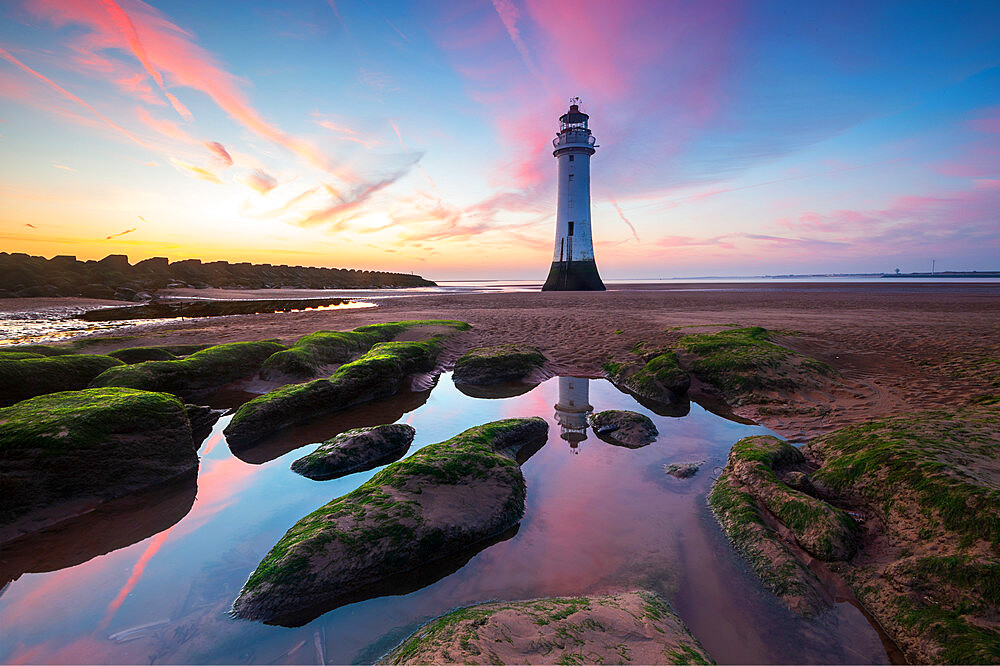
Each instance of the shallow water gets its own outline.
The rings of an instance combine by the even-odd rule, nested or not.
[[[285,433],[281,437],[234,455],[221,435],[229,417],[221,419],[203,446],[199,475],[111,505],[99,514],[3,551],[0,569],[6,580],[28,570],[4,589],[0,598],[0,663],[349,663],[375,660],[424,621],[458,606],[486,600],[591,593],[642,587],[663,591],[696,636],[719,663],[777,662],[884,663],[887,658],[877,635],[855,608],[840,603],[818,620],[806,623],[780,606],[732,552],[706,507],[705,495],[734,440],[769,430],[726,420],[693,404],[685,417],[658,416],[603,380],[589,380],[589,402],[596,409],[631,409],[651,416],[661,433],[656,443],[634,450],[608,445],[590,432],[577,444],[564,440],[552,406],[568,403],[555,378],[522,395],[501,399],[476,399],[460,393],[445,374],[432,390],[406,394]],[[505,417],[543,415],[550,424],[549,441],[523,465],[528,488],[526,513],[518,529],[471,557],[467,564],[417,591],[345,605],[295,629],[232,619],[226,614],[243,583],[267,551],[298,518],[365,482],[376,470],[318,483],[291,473],[288,464],[314,447],[297,445],[319,441],[349,427],[399,420],[415,427],[417,434],[411,452],[476,425]],[[678,480],[663,473],[664,463],[707,460],[695,478]],[[574,440],[573,413],[561,413],[567,436]],[[234,404],[242,395],[232,393],[216,395],[216,402]],[[579,393],[586,380],[573,380]]]

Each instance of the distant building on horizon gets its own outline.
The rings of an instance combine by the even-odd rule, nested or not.
[[[588,128],[589,115],[579,111],[579,98],[573,98],[568,112],[560,117],[560,131],[552,142],[558,165],[558,202],[554,253],[551,269],[541,290],[604,291],[605,287],[597,269],[593,248],[590,210],[590,158],[596,151],[596,139]]]

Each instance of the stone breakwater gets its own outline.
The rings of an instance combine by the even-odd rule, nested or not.
[[[171,262],[165,257],[150,258],[131,265],[125,255],[110,255],[100,260],[78,261],[75,256],[61,255],[49,259],[20,253],[0,253],[0,297],[78,296],[124,300],[145,300],[158,289],[170,287],[205,287],[250,289],[273,288],[321,289],[376,288],[405,288],[435,286],[435,283],[416,275],[362,270],[245,263],[209,262],[193,259]]]

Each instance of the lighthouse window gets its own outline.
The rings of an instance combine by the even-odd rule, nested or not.
[[[571,183],[574,179],[574,175],[573,174],[569,174],[568,179]]]
[[[574,161],[574,156],[575,155],[571,154],[569,156],[569,161],[572,162]]]
[[[573,237],[574,233],[574,222],[569,220],[568,225],[568,235]]]

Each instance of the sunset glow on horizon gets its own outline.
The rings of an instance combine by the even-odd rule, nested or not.
[[[24,0],[4,4],[0,29],[0,251],[94,259],[124,253],[134,262],[153,256],[414,272],[432,279],[543,279],[551,263],[557,170],[550,142],[571,96],[579,95],[600,149],[592,161],[593,230],[598,266],[606,279],[709,275],[905,271],[946,270],[1000,270],[1000,3],[692,3],[513,0],[449,3],[318,0],[285,3],[110,0]]]

